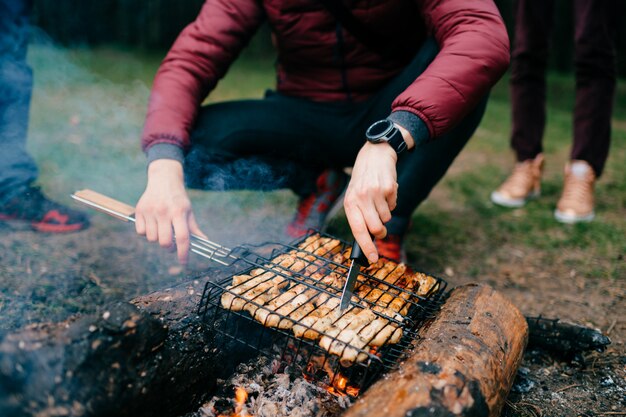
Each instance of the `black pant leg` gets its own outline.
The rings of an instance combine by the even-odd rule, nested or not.
[[[576,95],[574,114],[574,140],[571,153],[571,159],[585,160],[592,166],[597,176],[601,175],[609,152],[611,129],[611,121],[616,80],[615,26],[617,22],[616,5],[614,0],[602,0],[590,1],[576,0],[574,4]]]
[[[314,191],[314,180],[324,168],[340,169],[351,164],[358,148],[344,139],[349,136],[346,132],[352,103],[319,103],[273,93],[263,99],[226,102],[206,106],[200,112],[197,123],[192,133],[192,148],[185,161],[186,180],[189,187],[214,190],[252,189],[266,191],[289,187],[302,197]]]
[[[512,117],[511,146],[515,152],[518,162],[533,158],[543,150],[542,143],[546,119],[546,72],[548,56],[550,35],[553,20],[554,0],[517,0],[515,16],[515,31],[512,50],[511,75],[510,82]]]

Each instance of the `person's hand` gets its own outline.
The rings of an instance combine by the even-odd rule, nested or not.
[[[152,161],[148,168],[148,180],[146,188],[136,207],[136,230],[138,234],[145,235],[149,242],[159,242],[160,246],[171,249],[174,243],[174,236],[179,261],[184,265],[187,261],[190,244],[189,239],[191,233],[205,237],[197,225],[184,184],[182,164],[178,161],[166,159]]]
[[[387,232],[384,224],[391,219],[391,212],[396,206],[398,184],[396,170],[397,154],[391,146],[385,143],[377,144],[366,143],[359,152],[354,165],[351,179],[346,191],[344,202],[344,209],[354,237],[371,264],[378,260],[378,254],[370,234],[376,238],[381,239],[385,237]]]

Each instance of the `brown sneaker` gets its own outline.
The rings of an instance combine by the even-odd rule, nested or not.
[[[524,206],[529,199],[535,198],[540,195],[540,183],[544,162],[543,154],[539,153],[535,158],[516,163],[512,173],[496,191],[492,192],[491,197],[491,201],[496,204],[505,207],[516,208]]]
[[[593,220],[595,215],[594,210],[594,185],[596,178],[595,174],[592,168],[586,161],[578,160],[574,160],[566,165],[565,172],[564,189],[554,214],[557,221],[565,223],[587,222]]]

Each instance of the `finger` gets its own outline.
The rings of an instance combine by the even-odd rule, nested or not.
[[[177,256],[181,264],[186,264],[188,259],[189,247],[189,228],[188,221],[186,216],[178,216],[173,219],[173,223],[174,231],[176,238]]]
[[[208,238],[205,233],[202,232],[199,227],[195,218],[195,216],[192,212],[189,216],[189,221],[188,221],[190,233],[201,237],[205,239],[209,239]]]
[[[172,247],[172,227],[171,220],[167,217],[158,217],[157,223],[158,231],[158,238],[160,246],[166,249]]]
[[[379,217],[383,224],[388,222],[391,218],[391,210],[389,206],[388,201],[383,198],[379,198],[374,201],[375,207]]]
[[[386,229],[381,219],[379,212],[378,212],[374,201],[368,201],[368,202],[358,206],[361,212],[367,228],[370,234],[379,239],[383,239],[386,235]]]
[[[386,195],[386,199],[389,209],[389,210],[393,211],[396,207],[397,206],[398,186],[398,182],[394,183],[394,187],[393,192],[389,193]]]
[[[354,237],[371,264],[378,260],[378,254],[366,225],[364,217],[358,207],[351,204],[345,204],[344,206],[346,210],[346,215]]]
[[[146,237],[149,242],[156,242],[158,239],[158,228],[156,218],[148,216],[149,217],[145,217],[146,231]]]
[[[135,225],[136,233],[140,235],[145,235],[146,231],[146,225],[145,221],[144,216],[140,214],[136,214],[135,217]]]

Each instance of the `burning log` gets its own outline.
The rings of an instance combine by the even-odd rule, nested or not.
[[[499,416],[519,366],[528,337],[528,327],[524,317],[512,303],[487,285],[467,285],[454,289],[437,317],[421,332],[419,342],[398,369],[376,383],[345,413],[343,417],[404,416]]]
[[[219,378],[230,374],[238,363],[251,357],[251,353],[238,347],[236,355],[229,351],[229,342],[217,338],[196,314],[198,300],[207,279],[203,279],[133,299],[130,303],[116,303],[107,306],[97,314],[74,318],[64,322],[32,325],[2,338],[0,342],[0,416],[34,415],[41,416],[117,416],[180,415],[201,402]],[[221,349],[214,349],[218,342]],[[212,276],[210,270],[205,276]]]

